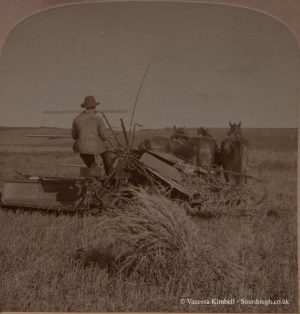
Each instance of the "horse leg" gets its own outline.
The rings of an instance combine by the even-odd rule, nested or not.
[[[224,177],[226,182],[230,182],[230,174],[225,172],[224,173]]]

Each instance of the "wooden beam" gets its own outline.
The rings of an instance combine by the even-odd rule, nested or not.
[[[77,114],[83,111],[81,110],[46,110],[42,112],[44,113],[43,114],[55,115],[66,114]],[[108,113],[112,114],[119,113],[125,113],[129,112],[127,110],[119,109],[102,109],[104,110],[95,111],[98,113]]]
[[[45,138],[49,138],[53,139],[58,138],[68,138],[72,139],[72,136],[70,135],[58,135],[52,134],[54,135],[48,134],[40,135],[36,134],[38,135],[32,134],[28,134],[30,135],[26,135],[26,137],[30,137]]]

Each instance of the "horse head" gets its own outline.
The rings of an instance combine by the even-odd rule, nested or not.
[[[202,127],[201,127],[197,129],[197,136],[212,137],[212,136],[209,131],[210,130],[206,128],[206,129]]]
[[[241,137],[242,135],[241,126],[241,122],[237,123],[233,123],[229,122],[230,129],[229,130],[227,134],[229,135],[227,136],[232,136]]]

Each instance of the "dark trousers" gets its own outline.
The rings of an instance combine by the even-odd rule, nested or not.
[[[95,159],[95,155],[91,154],[80,154],[80,158],[81,157],[88,168],[92,168],[97,166]]]
[[[110,152],[108,151],[106,151],[100,154],[102,158],[105,171],[105,172],[108,176],[112,170],[112,164],[113,164]],[[87,167],[90,168],[97,167],[95,155],[93,154],[80,154],[80,156],[83,160]]]

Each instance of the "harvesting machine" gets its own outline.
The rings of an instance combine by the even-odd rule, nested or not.
[[[198,214],[208,205],[216,206],[247,203],[252,205],[261,203],[265,198],[266,194],[265,190],[252,188],[256,186],[247,185],[241,188],[224,182],[220,173],[223,169],[205,168],[189,164],[174,155],[146,148],[142,149],[136,149],[133,144],[135,131],[135,124],[132,131],[127,132],[122,118],[120,132],[115,132],[104,113],[102,113],[111,135],[109,141],[113,158],[113,169],[107,177],[101,166],[92,168],[80,167],[80,173],[75,177],[64,177],[38,176],[17,171],[18,177],[5,182],[2,191],[1,199],[2,207],[7,208],[25,208],[58,212],[81,213],[98,213],[105,209],[116,206],[123,207],[129,202],[132,196],[132,189],[142,187],[150,192],[155,191],[160,193],[169,198],[188,203],[192,214]],[[63,138],[72,136],[50,135],[27,135],[33,137]]]
[[[133,140],[125,129],[124,123],[121,118],[121,132],[114,131],[104,113],[102,113],[111,135],[109,140],[113,157],[113,169],[110,174],[106,176],[101,165],[93,168],[80,167],[79,177],[63,177],[39,176],[15,170],[17,178],[6,180],[3,187],[1,198],[2,207],[9,208],[25,208],[61,212],[98,212],[105,208],[119,205],[130,199],[129,186],[158,190],[169,197],[186,201],[191,201],[193,197],[190,191],[182,185],[185,175],[192,170],[186,166],[182,160],[174,156],[161,152],[140,150],[133,148]],[[72,136],[48,135],[27,135],[31,137],[63,138]]]

